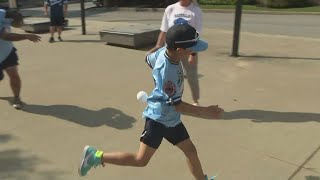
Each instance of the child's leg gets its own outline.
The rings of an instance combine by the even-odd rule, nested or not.
[[[187,81],[188,81],[190,87],[193,100],[197,104],[200,98],[200,91],[198,75],[198,55],[193,55],[195,56],[190,55],[188,60],[185,60],[181,61],[187,77]],[[189,59],[190,60],[192,60],[192,63],[189,63]]]
[[[141,136],[140,141],[141,141],[139,151],[136,153],[127,153],[121,152],[105,153],[94,148],[89,146],[87,146],[84,148],[80,162],[80,166],[78,170],[80,176],[85,176],[90,169],[97,166],[105,163],[118,165],[125,166],[130,166],[141,167],[146,166],[158,147],[160,146],[163,136],[163,132],[165,127],[161,124],[149,119],[150,120],[146,120],[145,128]]]
[[[12,66],[10,67],[9,67],[5,69],[9,77],[10,81],[11,88],[14,95],[14,97],[18,97],[20,96],[21,84],[21,80],[19,75],[18,72],[17,66]]]
[[[54,26],[50,26],[50,32],[52,39],[54,36],[54,35],[56,27]]]
[[[104,153],[102,157],[102,163],[114,164],[116,165],[127,166],[131,166],[142,167],[146,166],[153,155],[156,151],[157,150],[141,142],[140,145],[139,151],[136,153],[115,152],[111,153]]]
[[[87,146],[84,148],[80,162],[80,165],[78,171],[80,176],[85,176],[92,167],[95,167],[99,165],[104,165],[106,163],[124,166],[130,166],[141,167],[146,166],[153,155],[155,153],[156,149],[150,147],[141,142],[140,147],[138,153],[126,153],[122,152],[106,153],[89,146]]]
[[[202,169],[202,167],[199,159],[198,156],[196,148],[190,139],[191,138],[189,138],[177,144],[176,146],[183,151],[186,156],[187,160],[187,163],[191,172],[196,179],[197,180],[205,180],[206,177]]]

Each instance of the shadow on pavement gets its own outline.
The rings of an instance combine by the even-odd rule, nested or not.
[[[118,129],[127,129],[133,127],[133,123],[137,121],[132,117],[125,114],[121,111],[113,108],[104,108],[100,110],[96,111],[87,109],[80,107],[72,105],[50,105],[48,106],[27,104],[22,110],[26,112],[35,114],[51,116],[55,117],[89,127],[96,127],[104,125]]]
[[[121,111],[113,108],[104,108],[100,110],[96,111],[87,109],[80,107],[72,105],[51,105],[47,106],[41,105],[35,105],[27,104],[23,109],[23,111],[35,114],[52,116],[55,117],[89,127],[96,127],[104,125],[118,129],[127,129],[133,127],[133,123],[137,121],[134,118],[125,114]]]
[[[277,56],[273,56],[257,55],[241,55],[238,57],[242,57],[252,59],[256,59],[254,60],[259,59],[288,59],[303,60],[313,60],[318,61],[316,60],[320,61],[320,58],[306,57],[289,57]]]
[[[306,176],[305,179],[308,180],[320,180],[320,176]]]
[[[250,119],[254,122],[292,122],[290,123],[307,122],[312,121],[316,122],[320,122],[320,114],[314,113],[294,112],[280,112],[272,111],[258,110],[253,109],[249,110],[239,110],[227,112],[225,112],[223,120],[224,119],[228,120],[241,119]]]
[[[0,143],[5,143],[9,141],[9,140],[13,138],[13,136],[8,134],[0,134]]]
[[[120,110],[112,108],[104,108],[96,111],[72,105],[51,105],[47,106],[45,105],[25,104],[25,102],[22,111],[30,113],[48,116],[52,116],[61,119],[76,123],[84,126],[91,127],[96,127],[100,126],[105,125],[118,129],[127,129],[133,127],[133,123],[137,120],[131,116],[127,115]],[[0,97],[0,99],[5,100],[9,102],[11,98],[9,97]]]
[[[36,167],[47,162],[41,159],[36,156],[28,154],[20,149],[15,148],[13,149],[8,149],[0,150],[0,179],[3,180],[7,179],[26,180],[30,180],[34,178],[34,175],[38,176],[42,179],[51,180],[55,180],[60,179],[59,176],[64,172],[52,171],[38,171]],[[1,145],[13,139],[13,136],[8,134],[0,134],[0,147],[4,147]],[[30,174],[33,174],[32,177],[30,177]]]
[[[103,41],[101,40],[68,40],[64,39],[63,42],[67,42],[78,43],[103,43]]]

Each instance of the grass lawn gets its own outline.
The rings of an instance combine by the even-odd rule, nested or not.
[[[320,12],[320,6],[316,6],[300,8],[274,8],[260,7],[253,5],[243,5],[243,10],[247,10],[264,11],[275,11],[292,12]],[[236,6],[234,5],[201,5],[201,8],[204,9],[235,9]]]

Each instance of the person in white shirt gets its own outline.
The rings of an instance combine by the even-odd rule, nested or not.
[[[157,43],[154,48],[150,50],[148,54],[154,52],[165,45],[165,39],[166,33],[170,27],[176,24],[180,24],[187,23],[194,27],[200,34],[202,30],[202,12],[196,1],[197,0],[179,0],[177,3],[170,5],[166,8],[164,12],[160,29],[161,31],[159,35]],[[185,71],[186,77],[190,86],[193,100],[195,105],[199,105],[200,93],[199,83],[198,76],[198,57],[197,53],[192,53],[189,57],[189,59],[181,60],[182,64]]]

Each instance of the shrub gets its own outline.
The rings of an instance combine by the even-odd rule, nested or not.
[[[276,8],[280,8],[297,7],[303,7],[310,6],[309,0],[264,0],[263,4],[264,4],[269,7]]]
[[[232,5],[236,4],[237,0],[198,0],[199,3],[205,5]],[[243,3],[246,4],[256,4],[256,0],[243,0]]]

